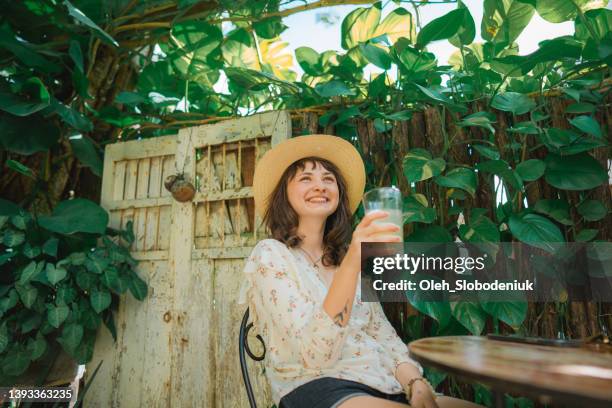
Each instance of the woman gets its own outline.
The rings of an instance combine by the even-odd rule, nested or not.
[[[408,350],[386,318],[379,303],[362,302],[358,288],[360,281],[360,251],[362,242],[398,242],[399,238],[390,234],[400,228],[390,223],[373,223],[383,220],[388,214],[381,211],[366,215],[352,233],[350,220],[359,203],[365,187],[365,169],[359,153],[349,142],[335,136],[313,135],[290,139],[274,147],[261,158],[255,171],[253,188],[256,208],[273,238],[259,241],[245,264],[246,279],[241,292],[241,303],[248,301],[252,318],[267,347],[265,372],[270,382],[274,401],[281,408],[398,408],[410,406],[417,408],[477,407],[471,403],[447,397],[437,397],[422,373],[422,367],[408,357]]]

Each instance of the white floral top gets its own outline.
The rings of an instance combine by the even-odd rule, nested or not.
[[[241,290],[239,304],[248,303],[255,328],[262,337],[266,345],[265,371],[271,386],[274,402],[278,405],[280,398],[302,384],[321,377],[332,377],[360,382],[386,393],[400,393],[404,391],[394,375],[397,364],[408,361],[417,366],[422,374],[422,367],[408,356],[408,349],[389,322],[378,302],[362,302],[358,286],[349,322],[345,327],[338,326],[322,307],[328,289],[316,271],[301,252],[273,239],[259,241],[244,266],[246,276]]]

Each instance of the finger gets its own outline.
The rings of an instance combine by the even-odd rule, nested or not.
[[[363,233],[367,235],[382,233],[389,232],[396,232],[400,231],[400,227],[395,224],[391,223],[376,223],[370,225],[363,230]]]
[[[364,239],[364,242],[401,242],[402,239],[399,236],[395,235],[378,235],[374,236],[371,236]]]
[[[360,223],[360,226],[365,227],[369,226],[373,221],[377,219],[381,219],[385,218],[389,216],[389,212],[382,210],[373,210],[375,211],[368,212],[362,219]]]

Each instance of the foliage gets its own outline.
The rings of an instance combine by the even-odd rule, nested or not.
[[[410,10],[400,5],[384,17],[381,3],[354,9],[341,24],[342,51],[319,52],[304,46],[291,55],[280,36],[286,28],[282,17],[301,10],[302,4],[270,2],[113,1],[100,8],[96,2],[81,0],[58,2],[6,2],[0,24],[0,145],[7,153],[6,166],[24,178],[33,179],[38,193],[48,191],[51,175],[67,158],[74,157],[99,176],[102,170],[101,149],[106,143],[175,133],[180,128],[273,109],[325,109],[318,123],[359,146],[359,121],[372,121],[377,137],[384,137],[424,112],[440,120],[432,122],[441,140],[417,143],[419,135],[410,133],[409,150],[399,166],[390,166],[394,146],[384,145],[384,173],[369,155],[364,154],[370,187],[385,181],[405,184],[404,211],[409,233],[405,241],[467,241],[493,243],[499,241],[541,242],[544,250],[547,242],[610,239],[601,228],[612,203],[598,192],[606,189],[607,171],[602,164],[609,155],[609,135],[600,118],[609,99],[612,11],[605,9],[607,0],[484,0],[484,16],[479,25],[460,0],[456,9],[419,28],[418,6]],[[405,320],[411,338],[444,334],[481,333],[488,327],[498,332],[500,320],[513,330],[525,331],[526,302],[436,304],[417,297],[410,300],[420,313]],[[515,41],[536,14],[550,22],[573,21],[575,34],[542,41],[533,53],[522,53]],[[65,204],[36,224],[75,246],[72,235],[85,233],[57,229],[71,213]],[[426,48],[434,41],[448,41],[457,48],[446,67]],[[12,227],[3,242],[24,247],[30,238]],[[30,288],[5,292],[9,304],[22,296],[32,298]],[[37,257],[33,271],[24,257],[17,271],[36,274],[39,262],[51,260]],[[81,333],[73,325],[60,335],[74,343]],[[92,291],[98,311],[109,301],[104,294]],[[550,96],[554,94],[564,102],[565,112],[553,109]],[[52,320],[57,324],[66,311],[55,305]],[[478,389],[477,400],[491,399],[485,389]],[[52,159],[31,162],[28,158],[48,154]],[[67,154],[56,154],[64,141],[69,141]],[[375,66],[379,74],[365,75],[368,64]],[[305,73],[300,77],[292,68],[294,60]],[[485,42],[474,42],[477,25]],[[505,196],[500,204],[481,198]],[[55,269],[50,274],[56,280],[64,273]],[[217,87],[226,77],[227,91]],[[457,227],[459,214],[466,224]]]
[[[10,386],[32,363],[44,357],[57,343],[80,364],[90,361],[98,328],[102,322],[116,336],[113,312],[117,306],[118,296],[129,290],[136,299],[143,300],[147,293],[147,285],[135,272],[136,262],[119,238],[130,244],[134,239],[130,223],[125,231],[107,229],[108,215],[104,210],[89,200],[75,199],[59,203],[51,216],[38,216],[22,210],[10,201],[0,200],[0,269],[2,277],[0,284],[0,383]]]

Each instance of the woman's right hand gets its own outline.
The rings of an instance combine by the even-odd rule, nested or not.
[[[391,234],[396,233],[401,229],[397,225],[390,223],[375,223],[374,220],[383,220],[388,217],[389,213],[385,211],[378,210],[370,212],[364,216],[353,232],[350,246],[346,257],[351,257],[353,261],[360,264],[361,260],[361,243],[372,242],[383,242],[396,243],[401,242],[401,238],[396,235]]]

